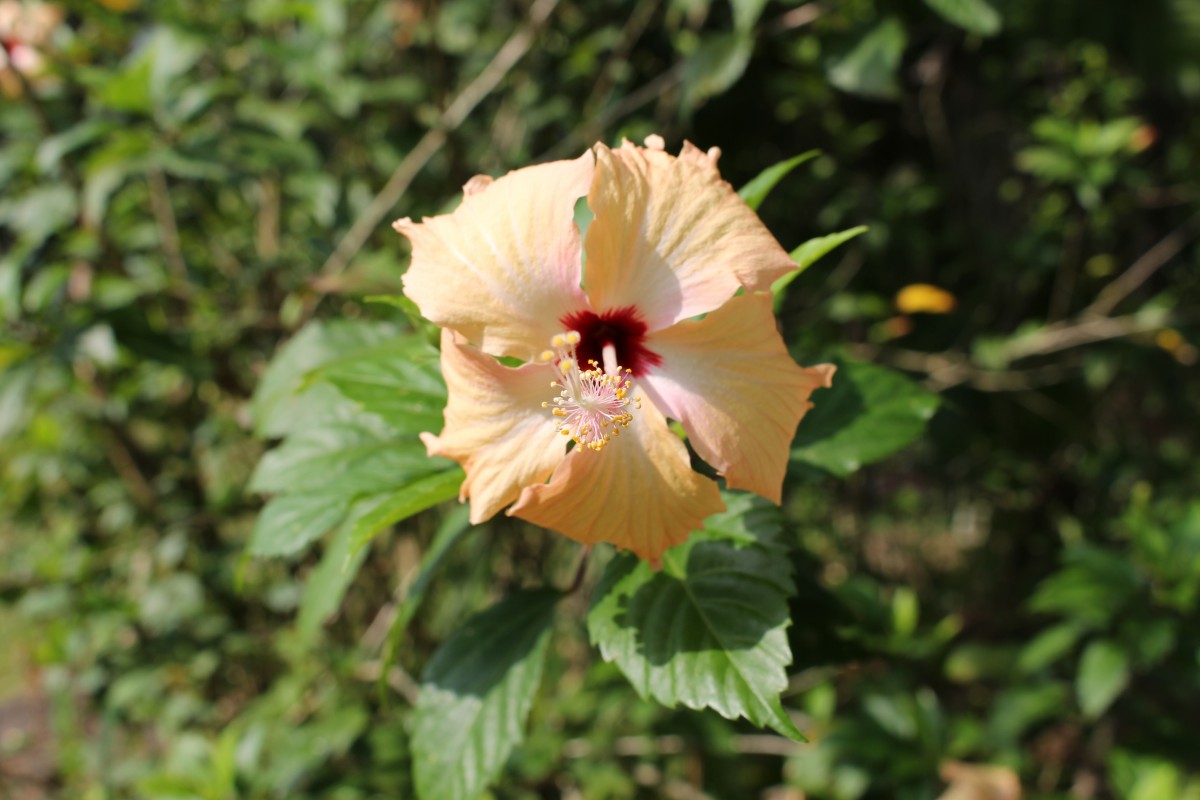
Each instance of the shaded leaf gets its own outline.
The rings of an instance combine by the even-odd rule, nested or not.
[[[900,92],[896,76],[907,41],[907,35],[901,23],[893,18],[888,18],[878,24],[848,53],[828,69],[828,80],[837,88],[847,92],[877,99],[895,99]]]
[[[985,0],[925,0],[925,4],[948,21],[968,31],[986,37],[995,35],[1001,30],[1002,22],[999,13]]]
[[[442,645],[427,666],[414,714],[412,744],[417,795],[424,800],[476,800],[500,771],[514,747],[522,740],[524,725],[541,678],[558,592],[544,589],[515,593],[470,620]]]
[[[753,38],[747,33],[715,34],[703,41],[685,62],[683,72],[683,88],[686,106],[695,106],[705,99],[722,93],[735,84],[744,73],[753,51]]]
[[[384,673],[395,661],[401,642],[410,622],[423,601],[426,590],[450,549],[468,532],[478,529],[469,525],[469,506],[460,505],[446,514],[429,546],[422,556],[416,577],[409,586],[397,608],[396,613],[389,628],[387,646],[383,659],[385,666]]]
[[[848,360],[839,362],[832,388],[817,395],[814,406],[800,423],[791,459],[816,466],[838,476],[849,475],[865,464],[880,460],[898,451],[920,436],[939,404],[939,398],[895,371],[878,366]]]
[[[664,554],[661,571],[653,572],[648,563],[624,553],[609,562],[588,616],[588,632],[606,660],[615,662],[640,694],[672,707],[681,704],[695,709],[712,708],[728,719],[741,717],[795,739],[803,738],[782,707],[779,696],[787,684],[786,667],[793,661],[785,632],[789,623],[787,601],[793,590],[790,561],[768,546],[751,541],[739,546],[726,538],[746,541],[727,514],[717,519],[717,529],[708,528]]]

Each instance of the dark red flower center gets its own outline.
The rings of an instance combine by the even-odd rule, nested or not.
[[[633,305],[598,314],[585,310],[566,315],[560,321],[566,330],[572,330],[580,333],[581,341],[576,347],[577,356],[584,368],[592,359],[603,366],[603,348],[611,344],[616,352],[617,360],[620,366],[631,371],[634,377],[643,375],[652,367],[661,364],[661,357],[645,346],[647,326]]]

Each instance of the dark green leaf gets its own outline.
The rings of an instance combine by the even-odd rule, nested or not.
[[[985,0],[924,0],[928,6],[948,21],[968,31],[985,37],[994,35],[1001,30],[1001,17],[994,7]]]
[[[739,195],[752,209],[757,210],[770,192],[780,181],[796,167],[814,158],[820,154],[820,150],[811,150],[768,167],[744,185],[739,191]]]
[[[939,399],[900,374],[882,367],[848,360],[839,363],[831,388],[814,396],[814,406],[800,423],[791,458],[822,468],[835,475],[845,476],[868,464],[893,454],[919,437],[939,404]]]
[[[873,98],[894,99],[900,93],[896,75],[907,41],[906,33],[901,23],[892,17],[880,23],[862,38],[852,50],[828,69],[829,81],[837,88],[847,92]]]
[[[660,572],[630,554],[619,555],[609,563],[588,616],[588,632],[606,660],[615,662],[641,695],[669,706],[680,704],[696,709],[711,708],[729,719],[743,717],[795,739],[803,738],[781,705],[780,694],[787,685],[786,667],[793,661],[785,632],[789,623],[787,601],[793,590],[790,561],[780,557],[774,548],[751,542],[739,547],[726,539],[744,540],[727,515],[717,520],[718,530],[707,529],[665,553]]]
[[[414,712],[412,744],[417,795],[424,800],[476,800],[499,773],[514,747],[522,740],[524,725],[540,682],[558,594],[548,589],[515,593],[470,620],[439,648],[423,674],[421,692]]]

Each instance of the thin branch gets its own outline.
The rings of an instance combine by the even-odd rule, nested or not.
[[[407,190],[413,180],[447,140],[448,133],[456,129],[485,97],[492,92],[531,47],[536,32],[558,4],[560,0],[537,0],[530,10],[528,21],[507,40],[480,75],[467,86],[441,115],[436,126],[428,131],[397,167],[388,181],[340,241],[320,270],[324,277],[341,273]]]
[[[1200,231],[1200,213],[1198,213],[1166,236],[1134,262],[1128,269],[1105,287],[1083,313],[1088,316],[1104,316],[1111,312],[1118,304],[1147,280],[1158,270],[1178,254]]]
[[[933,391],[941,391],[966,382],[983,391],[1018,391],[1031,389],[1062,381],[1075,372],[1071,365],[1051,364],[1023,370],[999,370],[980,367],[966,355],[957,352],[931,353],[901,349],[888,349],[865,344],[850,345],[847,350],[856,357],[871,360],[880,358],[901,369],[928,375],[926,383]],[[1142,313],[1115,318],[1088,319],[1048,327],[1027,336],[1015,339],[999,350],[996,357],[1006,362],[1055,353],[1080,346],[1157,330],[1172,323],[1172,316],[1165,311]]]
[[[170,190],[164,173],[158,166],[149,170],[147,176],[150,195],[151,209],[159,229],[160,241],[168,266],[176,280],[182,285],[187,285],[188,279],[186,263],[183,258],[177,223],[170,199]]]

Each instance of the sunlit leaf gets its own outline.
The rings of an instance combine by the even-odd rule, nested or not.
[[[558,593],[548,590],[532,590],[511,595],[467,622],[441,646],[426,668],[413,718],[412,750],[417,794],[423,800],[476,800],[498,774],[514,747],[523,739],[523,728],[541,677]]]
[[[752,209],[757,210],[770,192],[785,176],[798,166],[820,155],[820,150],[811,150],[768,167],[744,185],[739,191],[739,195]]]
[[[299,551],[340,522],[349,508],[352,498],[341,492],[328,493],[314,492],[313,493],[280,495],[268,502],[259,515],[247,546],[250,556],[285,556]]]
[[[1128,656],[1115,642],[1104,640],[1091,642],[1083,651],[1076,682],[1076,693],[1081,709],[1086,717],[1094,719],[1103,714],[1127,686],[1130,679]]]
[[[666,551],[657,573],[648,563],[626,553],[615,557],[608,565],[588,616],[588,632],[606,660],[615,662],[639,693],[666,705],[714,710],[729,719],[741,717],[795,739],[803,738],[780,703],[780,694],[787,685],[786,667],[793,661],[785,632],[789,623],[787,601],[793,590],[790,561],[772,547],[735,534],[748,532],[723,515],[713,528],[694,534],[687,543]]]
[[[824,256],[844,243],[868,231],[867,226],[857,226],[853,228],[808,240],[791,251],[790,256],[797,265],[797,269],[778,278],[772,285],[771,290],[775,297],[775,305],[777,312],[786,292],[787,286],[813,264]]]
[[[814,406],[803,419],[799,427],[791,459],[819,467],[837,476],[845,476],[865,465],[882,459],[900,450],[920,436],[939,404],[939,398],[896,372],[886,368],[854,361],[840,361],[831,388],[814,396]]]
[[[419,478],[398,488],[395,492],[357,522],[351,534],[352,552],[364,546],[379,532],[385,528],[437,504],[452,499],[457,496],[464,477],[461,469],[456,467]]]

